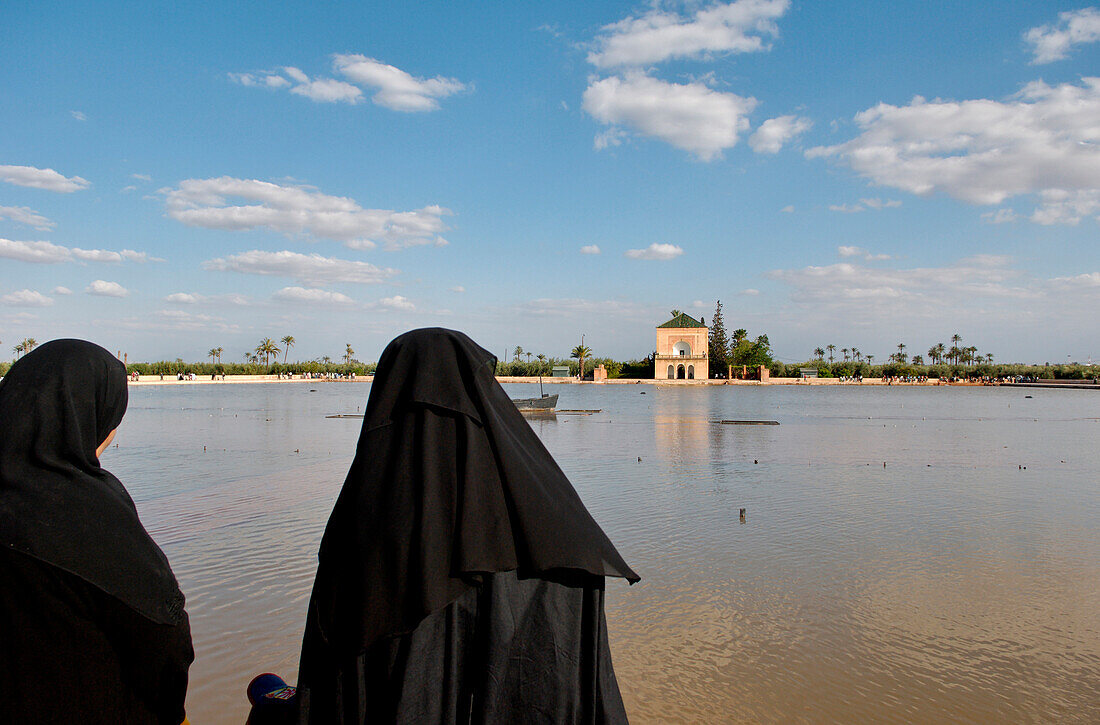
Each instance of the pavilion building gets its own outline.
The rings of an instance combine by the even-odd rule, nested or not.
[[[709,328],[701,322],[684,313],[680,313],[670,320],[658,326],[656,330],[655,377],[671,379],[698,379],[705,380],[709,378],[708,354]]]

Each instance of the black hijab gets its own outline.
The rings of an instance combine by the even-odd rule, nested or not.
[[[116,598],[154,622],[175,625],[182,616],[184,599],[165,556],[141,525],[133,501],[121,483],[100,465],[95,450],[121,422],[127,406],[127,380],[124,365],[103,348],[85,341],[68,339],[47,342],[15,363],[0,384],[0,544],[75,575]]]
[[[379,360],[354,460],[321,542],[306,639],[319,635],[331,647],[349,654],[366,649],[381,637],[411,631],[427,616],[443,608],[480,582],[485,574],[515,570],[520,577],[624,578],[633,583],[640,578],[628,567],[583,504],[571,484],[494,377],[496,359],[463,333],[439,328],[414,330],[391,341]]]

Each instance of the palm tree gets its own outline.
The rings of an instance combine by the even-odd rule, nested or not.
[[[280,350],[271,338],[264,337],[254,351],[258,357],[262,355],[265,365],[269,363],[271,357],[276,356]]]
[[[329,356],[325,355],[321,359],[323,364],[327,367],[331,362],[331,358]]]
[[[836,349],[836,346],[832,344],[827,344],[826,348],[829,352],[829,360],[831,364],[834,359],[833,353]]]
[[[987,353],[985,356],[986,362],[991,365],[993,363],[994,357],[992,353]]]
[[[215,350],[217,358],[217,362],[220,363],[221,362],[221,358],[224,351],[224,350],[220,345],[219,347],[215,348]]]
[[[674,319],[682,314],[682,312],[678,309],[674,309],[670,311],[670,313],[673,319]]]
[[[31,352],[37,345],[37,341],[33,338],[28,338],[24,340],[25,346],[26,344],[25,352]]]
[[[825,353],[825,349],[818,347],[813,350],[813,354],[816,359],[823,360]]]
[[[900,343],[897,345],[898,353],[898,362],[904,364],[905,360],[905,354],[904,354],[906,347],[905,343]]]
[[[934,364],[942,362],[945,351],[945,347],[943,343],[938,343],[929,348],[928,355]]]
[[[848,357],[849,349],[847,348],[842,348],[841,350],[843,357],[844,361],[846,362],[848,361]]]
[[[211,348],[207,354],[211,359],[213,364],[216,358],[218,353],[217,348]]]
[[[914,355],[911,360],[912,364],[916,366],[924,366],[924,361],[922,355]]]
[[[591,356],[591,348],[582,344],[575,347],[571,352],[571,357],[579,359],[580,371],[580,379],[583,380],[584,376],[584,364],[586,357]]]
[[[284,346],[284,365],[286,364],[287,356],[289,350],[296,342],[294,337],[290,335],[287,335],[280,339]]]
[[[524,354],[524,349],[520,346],[516,346],[513,351],[513,359],[520,357]]]
[[[350,366],[352,358],[355,353],[350,343],[346,343],[346,348],[344,357],[345,359],[345,363]]]
[[[951,338],[953,345],[954,358],[955,364],[959,364],[959,353],[962,352],[958,349],[958,345],[962,338],[958,333],[954,333]]]
[[[868,362],[868,366],[873,364],[874,356],[873,354],[867,354],[866,357]]]
[[[543,354],[538,354],[536,357],[540,363],[539,369],[541,374],[541,372],[546,361],[546,356]]]
[[[856,362],[860,362],[862,358],[862,353],[856,348],[852,346],[851,351],[852,355]]]
[[[16,355],[17,360],[22,352],[23,353],[25,350],[24,342],[21,342],[13,346],[13,351]]]

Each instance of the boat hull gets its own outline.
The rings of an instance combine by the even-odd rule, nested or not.
[[[541,398],[513,399],[513,402],[520,411],[551,411],[555,409],[558,398],[558,393],[551,395],[545,395]]]

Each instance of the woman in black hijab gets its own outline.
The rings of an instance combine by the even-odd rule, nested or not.
[[[44,344],[15,363],[0,384],[0,712],[0,723],[159,723],[177,725],[185,720],[184,699],[193,651],[183,598],[165,556],[143,528],[132,500],[120,482],[100,465],[98,457],[110,442],[128,404],[126,373],[123,364],[99,346],[79,340],[58,340]]]
[[[577,723],[626,722],[625,712],[612,667],[604,615],[604,577],[638,580],[585,508],[572,486],[494,377],[496,359],[462,333],[437,328],[412,331],[393,340],[380,359],[354,461],[325,531],[308,616],[298,683],[302,720],[309,723],[507,723],[518,722]]]

